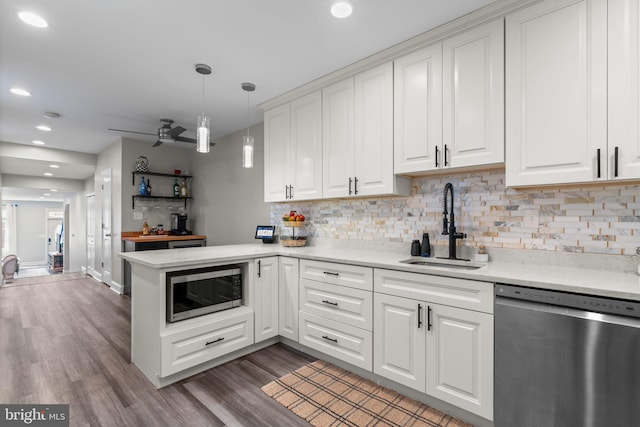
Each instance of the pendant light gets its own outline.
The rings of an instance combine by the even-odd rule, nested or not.
[[[241,85],[243,90],[247,92],[247,135],[243,137],[242,156],[242,168],[253,168],[254,137],[250,135],[250,101],[249,103],[250,92],[254,91],[256,87],[255,84],[246,82]]]
[[[197,139],[196,150],[200,153],[208,153],[210,149],[209,139],[210,141],[210,119],[204,114],[204,76],[211,74],[212,70],[210,66],[205,64],[197,64],[195,67],[197,73],[202,74],[202,115],[198,116],[196,125]]]

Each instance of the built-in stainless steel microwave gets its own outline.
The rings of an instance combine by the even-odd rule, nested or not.
[[[236,265],[232,265],[171,272],[166,274],[166,322],[174,322],[240,306],[243,298],[241,268]]]

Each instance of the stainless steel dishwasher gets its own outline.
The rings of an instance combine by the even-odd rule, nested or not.
[[[496,427],[619,427],[640,426],[640,303],[636,302],[498,284],[495,287],[495,385],[494,421]]]

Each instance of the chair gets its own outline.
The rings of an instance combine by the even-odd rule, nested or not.
[[[3,283],[7,280],[11,280],[14,278],[14,274],[18,273],[19,269],[19,259],[16,255],[10,254],[2,259],[2,271]]]

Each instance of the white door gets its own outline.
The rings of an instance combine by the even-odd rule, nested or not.
[[[290,169],[291,185],[289,197],[296,200],[318,199],[322,197],[322,99],[320,90],[298,99],[290,103],[291,123],[291,157]]]
[[[425,320],[426,306],[424,302],[384,294],[374,293],[374,372],[377,374],[422,392],[425,393],[425,360],[426,324]]]
[[[442,46],[440,42],[394,60],[394,173],[410,173],[437,169],[442,161],[441,152],[436,159],[436,152],[442,143]]]
[[[112,241],[111,237],[112,231],[112,226],[111,222],[112,218],[111,205],[112,184],[111,177],[112,172],[110,168],[101,173],[102,183],[102,219],[101,223],[102,237],[102,256],[101,267],[102,271],[101,276],[103,282],[111,286],[112,274]]]
[[[87,274],[97,277],[97,272],[95,268],[95,233],[96,227],[95,216],[95,194],[86,195],[86,269]]]
[[[255,328],[255,341],[256,343],[278,335],[278,280],[279,276],[278,271],[278,256],[262,258],[255,261],[256,273],[255,288]]]
[[[430,328],[427,332],[426,393],[430,395],[488,419],[493,420],[493,315],[441,305],[429,304],[426,315],[430,317]]]
[[[461,167],[504,163],[504,19],[499,19],[462,33],[443,41],[443,152],[447,161],[443,163],[443,167]]]
[[[353,194],[353,184],[354,172],[353,168],[354,148],[354,78],[349,78],[322,89],[322,96],[323,154],[323,194],[324,198],[339,197],[345,197]]]
[[[607,142],[607,0],[546,0],[506,16],[506,115],[506,185],[511,186],[583,182],[606,178],[605,169]],[[598,177],[598,160],[601,165],[601,173]]]
[[[355,120],[354,179],[354,194],[363,196],[368,195],[390,194],[394,192],[393,151],[393,64],[390,62],[354,76]]]
[[[638,0],[617,0],[609,2],[609,25],[608,58],[609,62],[608,73],[609,108],[608,121],[608,154],[606,164],[609,165],[608,172],[608,179],[631,179],[640,178],[640,5]],[[619,155],[616,160],[616,147]]]
[[[278,293],[279,297],[279,335],[298,342],[298,329],[299,291],[298,286],[299,266],[297,258],[279,257],[279,289]]]
[[[289,176],[290,152],[290,104],[286,104],[264,112],[264,142],[265,146],[264,163],[264,202],[270,202],[285,201],[288,197]]]

